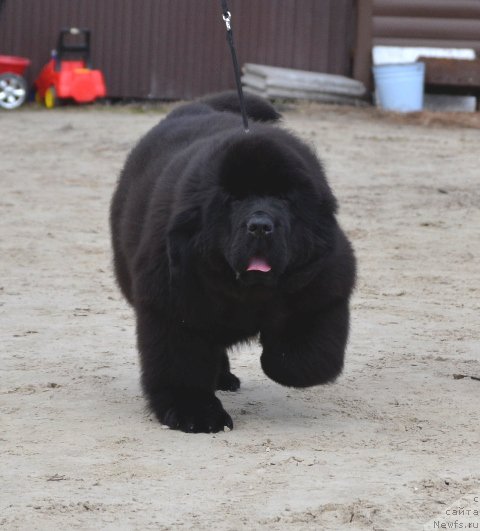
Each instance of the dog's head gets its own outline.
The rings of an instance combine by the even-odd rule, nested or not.
[[[287,133],[274,130],[273,137],[258,133],[244,135],[225,147],[219,154],[219,160],[215,168],[216,192],[195,210],[196,214],[184,215],[197,252],[220,274],[230,275],[238,285],[275,287],[316,263],[333,249],[335,200],[328,186],[318,159],[306,146]],[[176,244],[170,241],[170,255],[179,253],[178,239]]]
[[[224,243],[223,253],[226,260],[234,272],[239,282],[248,285],[258,284],[273,285],[277,283],[279,278],[284,272],[290,260],[292,220],[288,202],[283,198],[272,195],[268,196],[251,195],[241,199],[232,198],[230,202],[228,232],[223,239]]]

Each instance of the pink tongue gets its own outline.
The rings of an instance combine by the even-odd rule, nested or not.
[[[247,270],[248,271],[256,271],[267,272],[271,270],[271,267],[264,259],[255,257],[250,260]]]

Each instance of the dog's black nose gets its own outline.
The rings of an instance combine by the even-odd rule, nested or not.
[[[254,213],[247,223],[247,231],[251,234],[256,237],[260,237],[267,236],[272,234],[274,230],[274,225],[273,221],[268,214],[264,213]]]

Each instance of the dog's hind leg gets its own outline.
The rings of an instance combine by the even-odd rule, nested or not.
[[[233,392],[238,390],[240,387],[240,379],[236,376],[230,371],[230,365],[228,355],[224,351],[223,356],[221,363],[221,367],[219,375],[217,381],[216,389],[223,391],[229,391]]]

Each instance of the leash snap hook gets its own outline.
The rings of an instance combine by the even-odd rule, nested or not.
[[[226,13],[222,15],[223,20],[224,20],[226,25],[227,31],[231,31],[231,19],[232,17],[230,11],[227,11]]]
[[[227,0],[221,0],[222,13],[222,17],[225,23],[227,31],[227,40],[231,53],[235,78],[239,100],[241,114],[245,133],[249,132],[248,118],[242,89],[240,69],[234,44],[233,33],[231,22],[232,16],[227,4]]]

